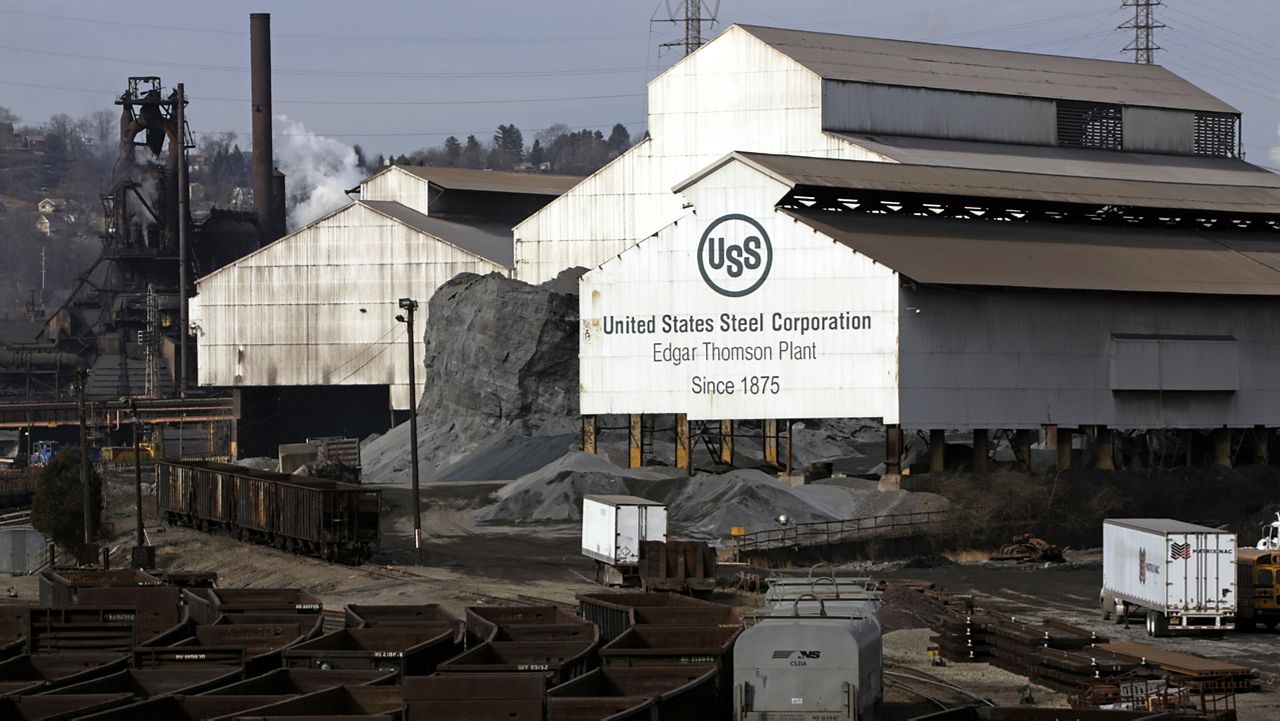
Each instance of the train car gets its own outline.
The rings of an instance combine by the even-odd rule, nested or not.
[[[360,563],[380,544],[380,492],[357,485],[304,476],[254,470],[221,463],[160,461],[157,465],[157,477],[162,513],[172,522],[209,531],[225,530],[241,540],[267,544],[296,553],[313,554],[332,561],[344,556]]]
[[[39,477],[36,469],[0,470],[0,509],[7,510],[12,509],[29,508],[34,497]]]

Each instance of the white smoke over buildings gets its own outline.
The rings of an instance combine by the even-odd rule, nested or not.
[[[275,165],[286,177],[286,207],[288,231],[291,232],[347,204],[351,200],[343,193],[364,179],[364,170],[358,166],[356,155],[352,147],[335,139],[318,135],[307,130],[301,122],[292,120],[283,115],[276,115],[273,121],[278,133],[274,145]]]

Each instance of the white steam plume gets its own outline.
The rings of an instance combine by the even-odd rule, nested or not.
[[[357,159],[353,148],[337,140],[309,132],[301,122],[292,120],[284,115],[278,115],[273,119],[278,132],[274,146],[275,164],[285,176],[287,224],[290,232],[299,228],[350,202],[344,192],[358,184],[364,177],[364,172],[357,164]]]

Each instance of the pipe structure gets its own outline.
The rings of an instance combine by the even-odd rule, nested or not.
[[[257,214],[262,246],[276,240],[280,221],[274,217],[276,205],[274,199],[273,172],[271,60],[270,13],[252,13],[250,17],[251,55],[251,83],[253,166],[252,180],[255,210]]]
[[[183,83],[177,83],[174,113],[177,129],[176,137],[178,158],[177,162],[179,286],[179,323],[178,384],[179,397],[185,396],[188,385],[188,375],[192,365],[189,355],[189,286],[190,282],[189,197],[188,168],[186,153],[185,106],[185,91]]]

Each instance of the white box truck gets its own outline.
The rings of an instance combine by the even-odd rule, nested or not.
[[[1103,580],[1100,598],[1102,618],[1127,621],[1131,613],[1145,611],[1148,635],[1163,636],[1170,631],[1219,631],[1233,628],[1237,606],[1236,535],[1232,533],[1172,519],[1105,519],[1103,529]]]
[[[666,505],[639,497],[623,495],[586,495],[583,500],[582,517],[582,553],[597,561],[597,580],[605,585],[632,585],[639,582],[640,543],[644,541],[666,541]]]

